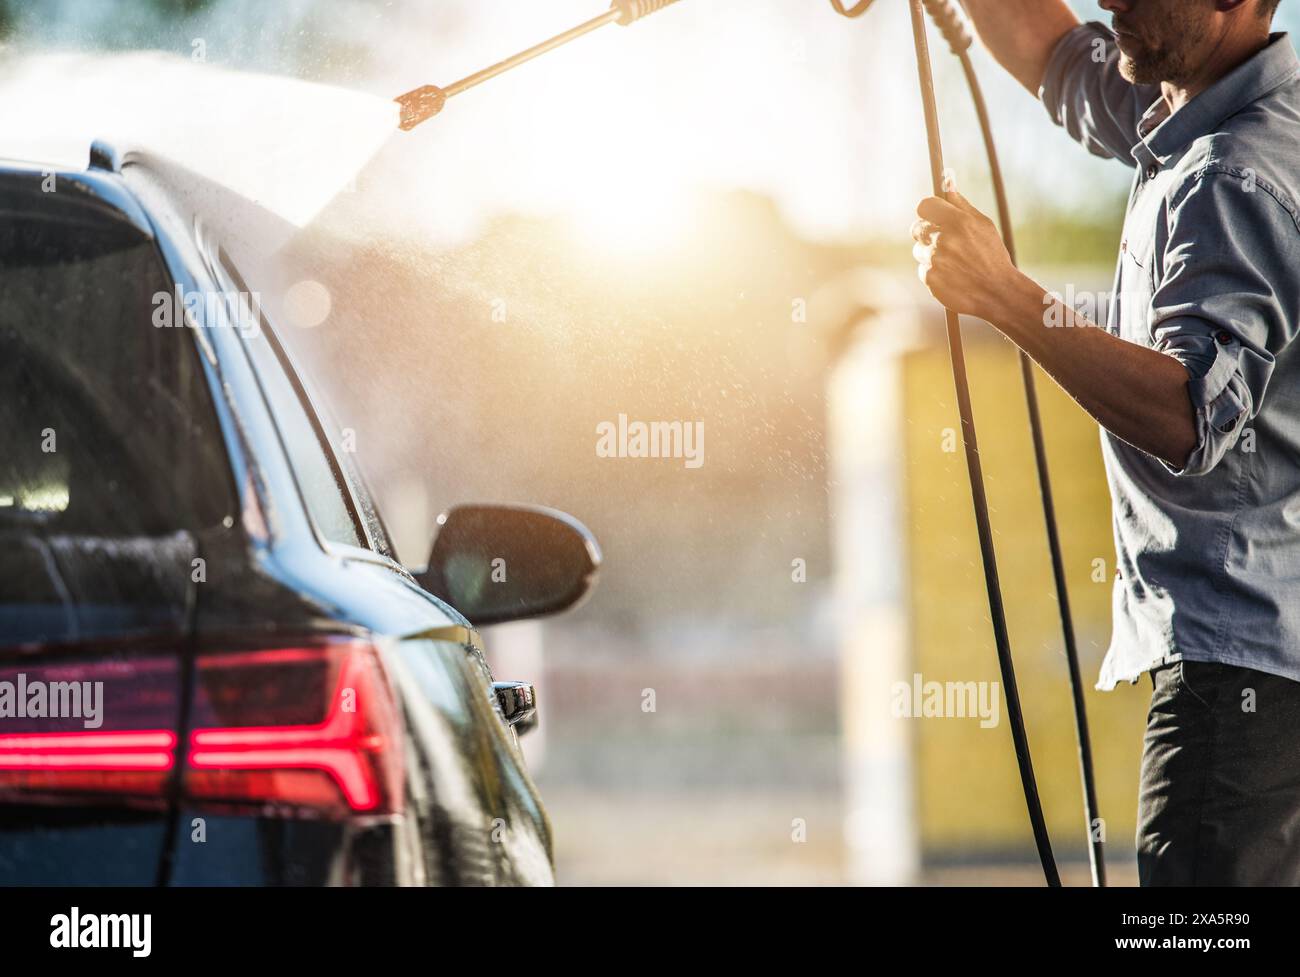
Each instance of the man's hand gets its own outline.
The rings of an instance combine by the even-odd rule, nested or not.
[[[924,199],[917,208],[918,219],[912,226],[913,254],[918,264],[918,276],[938,301],[952,311],[997,322],[1004,297],[1025,278],[1015,267],[994,223],[954,189],[948,189],[946,199],[932,197]]]

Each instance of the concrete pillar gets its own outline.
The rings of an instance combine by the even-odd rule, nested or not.
[[[832,539],[841,669],[841,724],[848,881],[866,884],[903,885],[915,882],[920,871],[920,847],[915,815],[914,755],[910,722],[891,717],[891,685],[912,675],[907,598],[902,355],[919,344],[923,335],[919,308],[910,290],[885,276],[868,276],[854,283],[871,305],[833,372],[828,391],[830,465],[832,474]]]

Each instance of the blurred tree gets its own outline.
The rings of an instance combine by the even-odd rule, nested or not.
[[[1111,266],[1115,260],[1125,211],[1126,197],[1122,192],[1103,199],[1088,214],[1054,209],[1048,204],[1037,207],[1032,217],[1018,224],[1016,231],[1018,250],[1023,260],[1037,265],[1060,264]]]

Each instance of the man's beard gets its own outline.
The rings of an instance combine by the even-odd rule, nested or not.
[[[1187,52],[1196,50],[1208,31],[1207,24],[1192,17],[1188,17],[1182,22],[1177,49],[1128,35],[1124,46],[1137,47],[1132,56],[1121,49],[1119,68],[1122,76],[1132,84],[1151,85],[1166,82],[1177,84],[1184,82],[1193,77],[1194,71]]]
[[[1121,52],[1119,69],[1122,76],[1131,83],[1137,85],[1150,85],[1166,82],[1178,83],[1187,76],[1187,58],[1179,52],[1158,49],[1154,50],[1145,47],[1133,56]]]

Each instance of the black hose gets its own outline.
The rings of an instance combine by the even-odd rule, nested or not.
[[[1067,661],[1079,755],[1091,873],[1094,886],[1102,887],[1106,884],[1103,842],[1096,832],[1101,823],[1097,803],[1090,737],[1074,627],[1067,587],[1036,385],[1033,363],[1022,349],[1018,354],[1028,412],[1046,531]],[[961,63],[981,131],[996,200],[1002,237],[1013,264],[1018,263],[1009,204],[986,102],[969,51],[973,43],[966,20],[950,0],[922,0],[927,12]]]
[[[860,17],[867,11],[875,0],[860,0],[852,9],[846,9],[843,5],[842,0],[831,0],[831,4],[837,12],[847,17],[854,18]]]
[[[997,653],[1019,771],[1027,809],[1045,879],[1050,887],[1061,885],[1036,784],[1011,653],[973,415],[959,317],[950,310],[945,310],[950,356],[960,416],[966,460]],[[921,0],[909,0],[929,151],[933,192],[938,196],[943,195],[944,170],[935,91]],[[962,21],[952,9],[924,3],[954,50],[964,54],[971,41]],[[851,10],[845,10],[839,0],[830,0],[838,13],[855,18],[866,12],[873,0],[864,0]]]
[[[1045,879],[1049,886],[1059,886],[1060,882],[1036,784],[1011,652],[971,402],[959,318],[952,310],[945,310],[951,365],[957,397],[970,485],[996,648],[1016,756],[1027,809]],[[935,92],[921,0],[909,0],[929,151],[933,191],[937,197],[943,195],[944,169]]]
[[[1068,667],[1084,800],[1086,827],[1093,886],[1106,886],[1104,843],[1098,835],[1101,820],[1097,803],[1090,737],[1075,634],[1067,587],[1032,361],[1021,349],[1018,354],[1027,406],[1043,511]],[[996,198],[1002,236],[1013,264],[1017,261],[1009,204],[986,104],[969,52],[973,42],[966,19],[949,0],[922,0],[923,5],[961,63],[981,130]],[[839,0],[830,0],[837,11],[849,17],[861,16],[875,0],[864,0],[851,10],[845,10]]]
[[[1097,800],[1089,729],[1074,628],[1066,580],[1032,360],[1022,349],[1018,353],[1029,418],[1042,505],[1061,624],[1072,698],[1084,801],[1090,863],[1093,886],[1106,886],[1104,844],[1097,831],[1101,823]],[[959,53],[982,131],[998,208],[1002,236],[1012,260],[1016,264],[1016,252],[1007,196],[983,94],[968,52]]]

